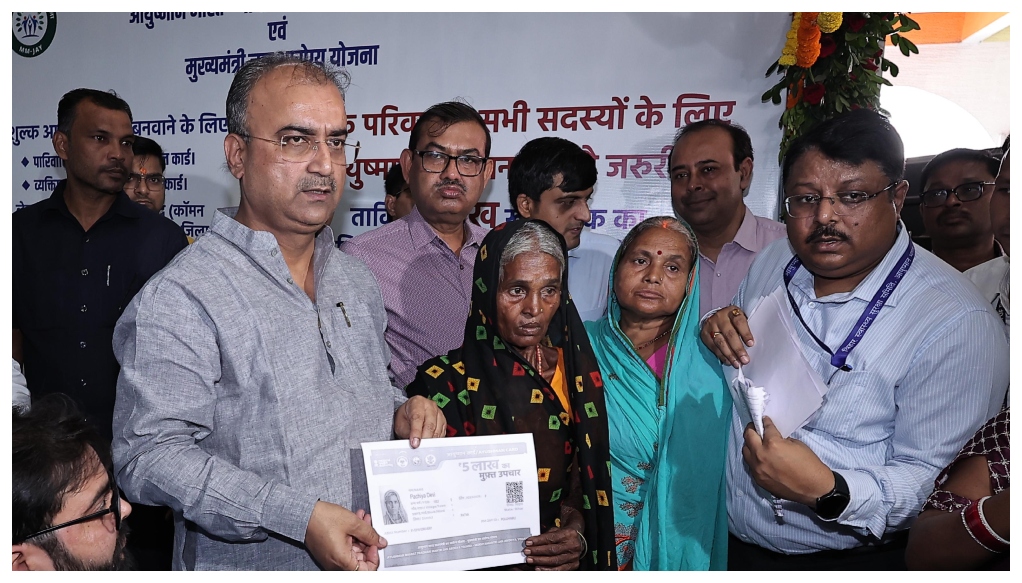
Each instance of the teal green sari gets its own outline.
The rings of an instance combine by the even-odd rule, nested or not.
[[[621,309],[612,286],[623,246],[618,252],[611,273],[608,312],[603,320],[585,323],[605,384],[605,398],[609,416],[615,529],[619,568],[639,570],[725,570],[727,565],[727,526],[725,468],[727,443],[732,401],[720,364],[699,338],[698,253],[691,269],[686,297],[680,308],[671,333],[662,382],[658,379],[619,327]]]

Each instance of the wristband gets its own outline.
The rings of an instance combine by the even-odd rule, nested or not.
[[[966,530],[976,543],[986,550],[992,553],[1001,553],[1008,550],[1008,546],[998,540],[999,537],[992,535],[981,516],[979,503],[971,503],[961,510],[961,515],[963,524]]]

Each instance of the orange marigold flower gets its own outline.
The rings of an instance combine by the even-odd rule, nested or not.
[[[796,65],[803,68],[808,68],[815,64],[820,52],[820,39],[821,33],[819,28],[815,23],[818,13],[802,12],[797,34],[798,42],[798,46],[795,53],[796,61]]]
[[[802,98],[804,82],[803,79],[799,79],[797,82],[789,86],[787,92],[786,109],[790,109],[796,105]]]
[[[796,65],[803,68],[809,68],[815,63],[819,55],[819,44],[814,47],[811,46],[804,49],[800,48],[796,53]]]

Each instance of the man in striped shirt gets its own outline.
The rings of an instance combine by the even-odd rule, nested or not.
[[[701,338],[725,364],[749,363],[746,347],[755,342],[743,311],[779,289],[785,289],[797,343],[807,362],[829,385],[821,407],[807,424],[784,439],[767,417],[763,437],[734,417],[728,458],[729,569],[903,569],[906,534],[938,472],[977,428],[1000,409],[1008,383],[1008,350],[1000,322],[973,285],[950,266],[912,243],[899,215],[909,185],[903,179],[904,162],[902,140],[885,119],[873,112],[858,109],[823,123],[793,143],[783,165],[788,240],[773,243],[756,258],[736,297],[736,302],[706,319]]]

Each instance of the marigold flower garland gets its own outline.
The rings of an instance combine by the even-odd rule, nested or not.
[[[797,12],[793,14],[792,24],[787,34],[787,39],[778,63],[782,66],[798,65],[803,68],[811,67],[820,56],[821,48],[821,33],[831,33],[837,30],[842,24],[842,12]]]
[[[779,124],[784,131],[779,154],[780,161],[793,139],[821,121],[848,110],[866,108],[884,113],[879,104],[880,86],[890,84],[885,75],[896,76],[899,68],[885,56],[885,43],[888,39],[905,56],[918,52],[917,47],[903,34],[920,28],[906,13],[812,12],[794,12],[780,57],[766,72],[767,78],[776,73],[781,76],[777,83],[762,95],[762,100],[785,106]]]
[[[801,20],[801,12],[796,12],[793,17],[792,24],[786,36],[787,40],[782,50],[782,54],[778,62],[782,66],[791,66],[796,64],[796,51],[798,47],[798,41],[797,36],[798,26]]]
[[[816,22],[822,33],[833,33],[841,26],[843,13],[841,12],[820,12]]]
[[[802,12],[797,34],[798,42],[798,47],[796,50],[796,65],[803,68],[809,68],[815,63],[819,55],[820,49],[820,40],[821,32],[815,21],[819,13],[815,12]]]

